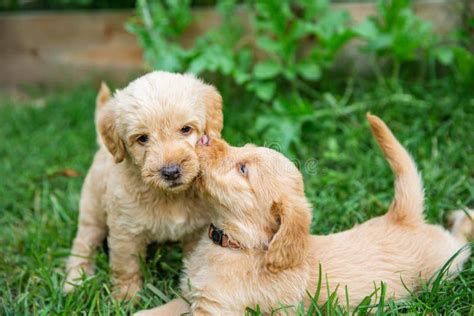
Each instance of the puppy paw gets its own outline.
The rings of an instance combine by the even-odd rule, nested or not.
[[[73,292],[77,287],[81,286],[83,282],[84,276],[89,276],[94,274],[94,267],[90,264],[82,264],[68,269],[67,276],[65,282],[63,286],[63,293],[66,294]]]
[[[138,293],[141,289],[141,282],[131,282],[133,283],[121,284],[117,284],[114,289],[113,296],[113,298],[117,301],[131,301],[135,303],[139,302],[140,297],[139,299]]]
[[[62,290],[64,294],[68,294],[73,292],[77,287],[81,285],[81,282],[75,282],[73,283],[69,281],[65,281],[67,282],[65,283]]]

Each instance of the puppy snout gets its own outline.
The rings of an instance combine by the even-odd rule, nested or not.
[[[177,180],[181,175],[181,168],[180,166],[176,164],[171,164],[173,165],[168,165],[160,169],[161,176],[166,180],[169,181]]]

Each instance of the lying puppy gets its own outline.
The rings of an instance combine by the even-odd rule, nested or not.
[[[209,236],[204,236],[186,263],[182,286],[183,295],[191,302],[191,307],[180,298],[156,309],[139,312],[138,315],[177,315],[190,311],[195,315],[243,315],[247,306],[255,307],[258,303],[263,314],[271,313],[272,308],[296,303],[303,301],[307,308],[311,302],[306,292],[314,293],[319,279],[323,282],[318,304],[328,299],[326,288],[331,292],[335,291],[340,301],[345,303],[345,287],[347,286],[351,307],[355,306],[382,281],[386,283],[387,295],[397,300],[408,294],[402,282],[413,291],[423,281],[436,274],[447,260],[466,244],[466,236],[473,234],[473,222],[462,212],[453,213],[454,226],[450,233],[441,227],[425,223],[423,216],[423,187],[415,166],[409,155],[379,118],[368,114],[368,119],[375,137],[395,174],[395,197],[387,213],[344,232],[323,236],[308,235],[312,209],[304,196],[302,176],[294,165],[282,155],[270,149],[247,146],[240,148],[231,147],[218,140],[211,140],[210,146],[199,149],[203,172],[199,182],[214,210]],[[470,254],[466,251],[456,257],[450,269],[451,275],[459,271]],[[322,276],[318,273],[321,264]]]
[[[73,290],[80,281],[82,271],[91,276],[94,271],[92,259],[95,249],[107,235],[110,252],[110,261],[116,290],[115,295],[116,299],[129,298],[139,290],[142,284],[138,258],[144,255],[147,244],[153,241],[175,241],[191,234],[209,223],[208,207],[196,195],[191,186],[199,171],[199,160],[195,150],[196,143],[204,135],[218,138],[223,127],[222,100],[215,88],[202,82],[191,75],[174,74],[163,72],[153,72],[134,81],[111,97],[108,88],[103,84],[97,98],[96,121],[99,137],[99,149],[83,185],[80,203],[79,226],[70,257],[67,263],[67,278],[64,288],[65,293]]]

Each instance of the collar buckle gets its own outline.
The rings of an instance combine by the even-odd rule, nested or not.
[[[225,234],[223,230],[218,228],[214,225],[211,223],[209,227],[208,234],[208,236],[214,244],[226,248],[243,248],[239,245],[240,244],[229,239],[229,235]]]

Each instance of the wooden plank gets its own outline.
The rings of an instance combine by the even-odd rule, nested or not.
[[[0,85],[40,83],[48,84],[53,83],[72,83],[78,80],[83,80],[90,76],[105,76],[121,81],[125,81],[134,73],[139,72],[142,67],[142,50],[136,43],[135,37],[124,30],[124,22],[131,16],[132,12],[126,12],[62,13],[41,13],[0,16],[0,67],[2,71],[0,77]]]

